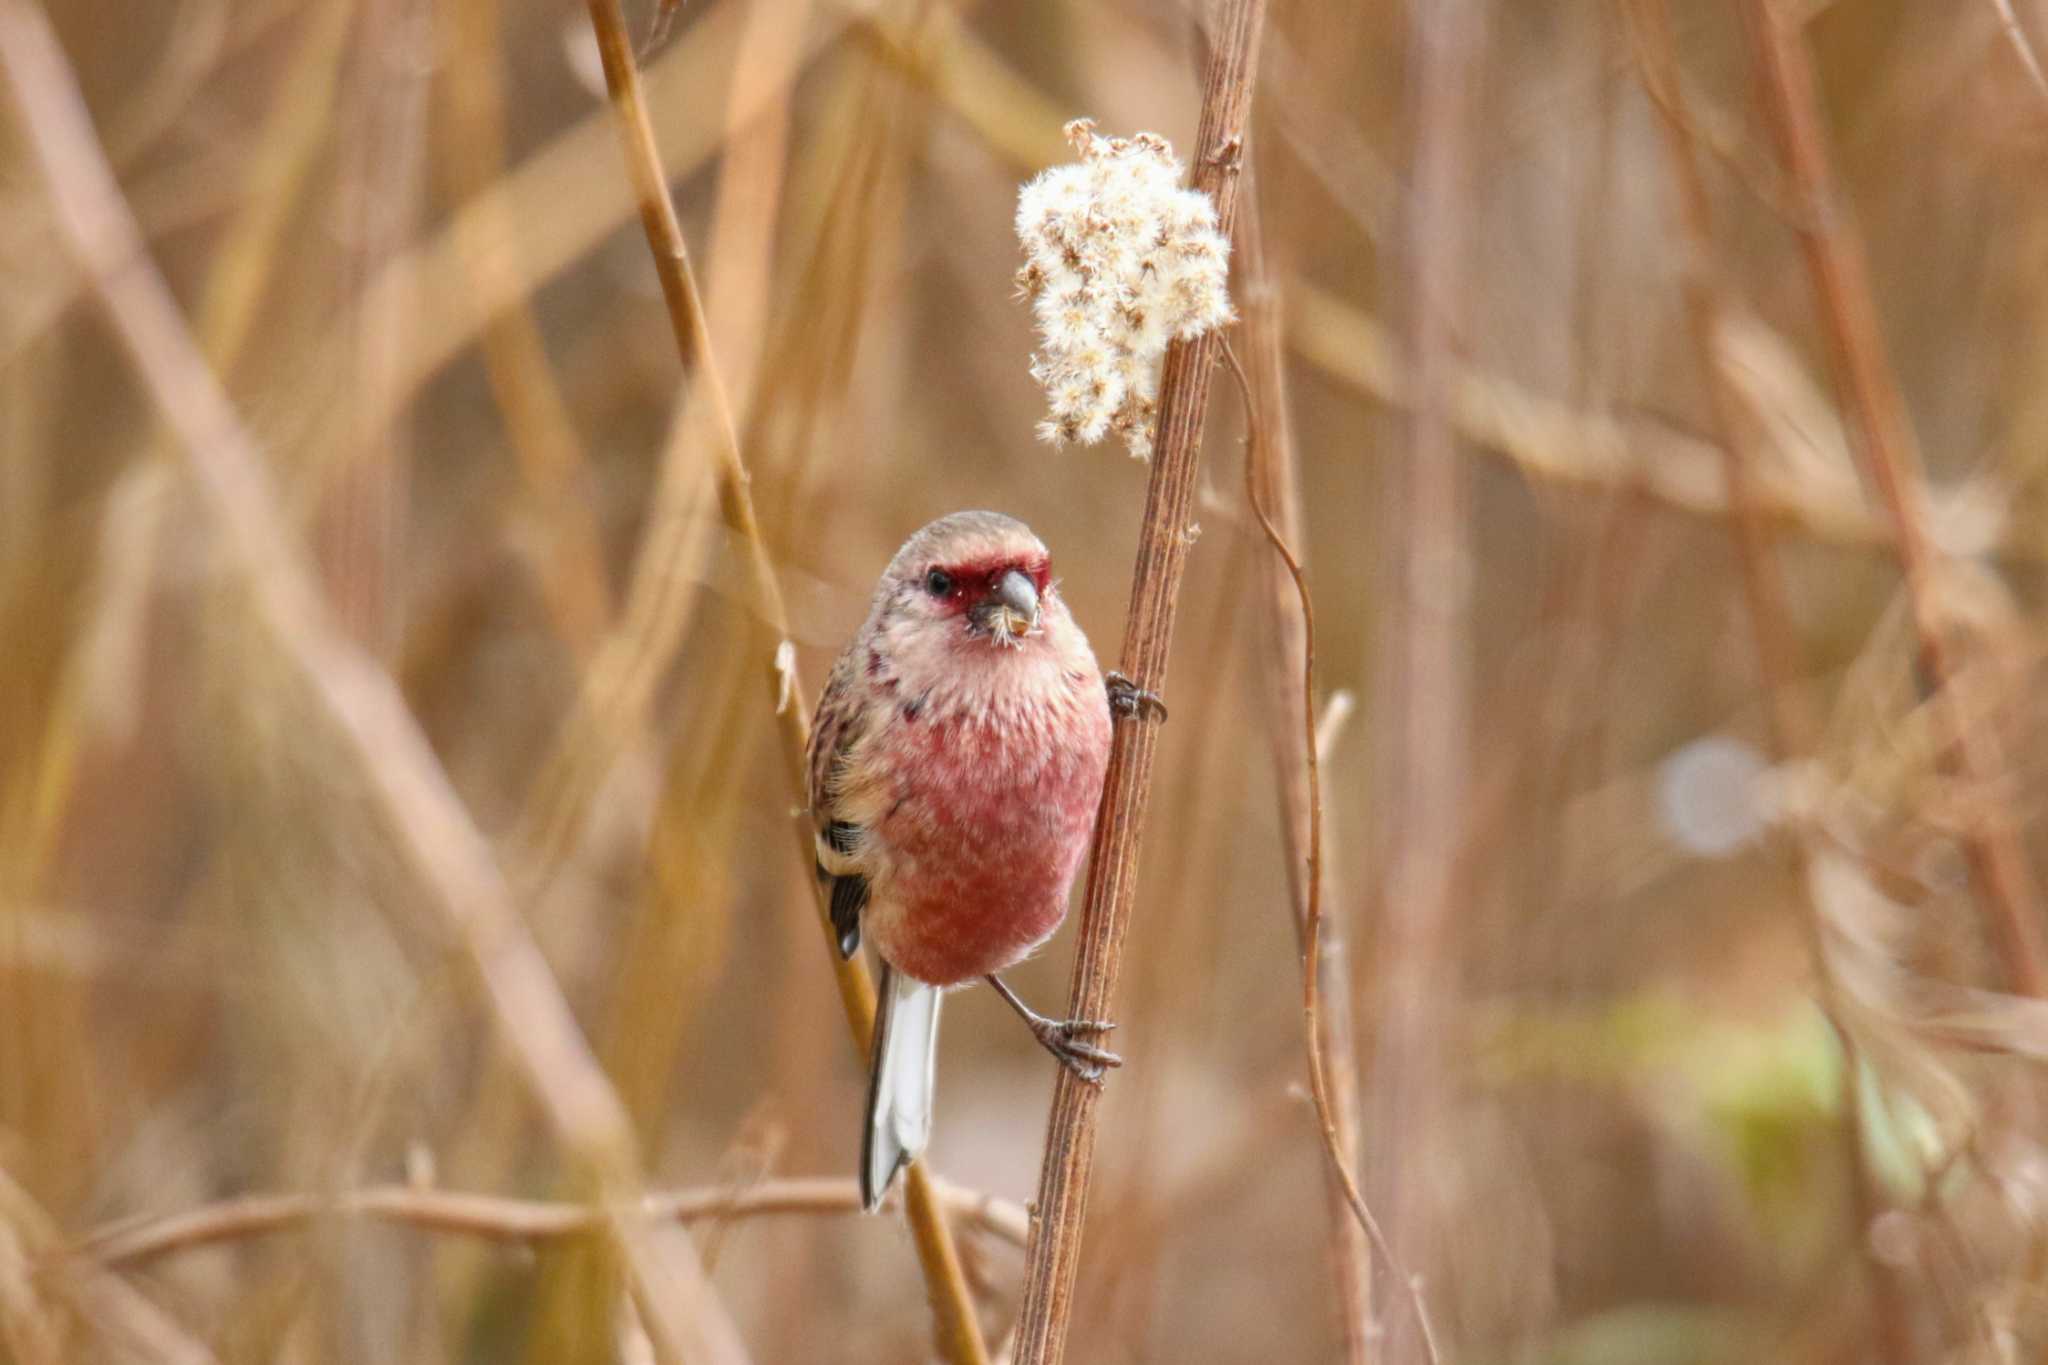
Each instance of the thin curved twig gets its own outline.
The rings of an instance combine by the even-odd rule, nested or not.
[[[87,1233],[66,1254],[107,1267],[134,1266],[181,1252],[294,1230],[325,1218],[356,1218],[433,1233],[529,1245],[601,1233],[612,1215],[602,1207],[579,1203],[517,1199],[386,1184],[329,1196],[311,1193],[251,1194],[160,1217],[122,1221]],[[768,1180],[740,1189],[725,1186],[645,1193],[638,1202],[639,1215],[650,1224],[795,1214],[842,1215],[860,1211],[859,1191],[851,1178],[814,1177]],[[1026,1241],[1028,1215],[1016,1205],[982,1192],[937,1182],[939,1198],[951,1218],[1020,1248]]]
[[[1246,500],[1270,544],[1284,563],[1295,585],[1304,621],[1303,695],[1307,753],[1305,765],[1310,811],[1307,858],[1307,902],[1303,954],[1303,1003],[1311,1091],[1323,1147],[1349,1206],[1391,1271],[1405,1285],[1429,1361],[1440,1365],[1441,1355],[1418,1282],[1404,1271],[1343,1156],[1324,1066],[1319,1027],[1319,983],[1322,879],[1320,762],[1316,744],[1315,671],[1316,630],[1312,599],[1303,566],[1258,499],[1249,447],[1257,440],[1253,396],[1248,376],[1227,339],[1220,349],[1236,378],[1247,415]]]
[[[1299,458],[1289,418],[1284,340],[1285,304],[1275,280],[1286,273],[1269,251],[1262,215],[1257,155],[1247,171],[1247,203],[1239,225],[1240,329],[1251,360],[1244,367],[1255,406],[1246,413],[1253,437],[1246,449],[1246,477],[1266,506],[1283,540],[1302,539]],[[1269,628],[1263,672],[1272,714],[1267,722],[1298,953],[1306,953],[1310,890],[1304,879],[1311,845],[1310,825],[1321,824],[1321,813],[1311,808],[1311,786],[1300,778],[1311,762],[1330,753],[1325,721],[1310,718],[1306,694],[1296,696],[1296,662],[1307,644],[1302,618],[1295,610],[1296,585],[1280,559],[1268,557],[1260,574]],[[1347,966],[1344,922],[1325,919],[1315,967],[1323,997],[1315,1024],[1339,1150],[1355,1165],[1360,1155],[1361,1093],[1353,977]],[[1345,1365],[1371,1365],[1378,1342],[1373,1323],[1371,1239],[1354,1215],[1336,1175],[1325,1179],[1324,1201],[1336,1311]],[[1319,903],[1342,903],[1341,884],[1325,861],[1315,879]],[[1304,752],[1302,742],[1309,725],[1315,726],[1314,754]]]

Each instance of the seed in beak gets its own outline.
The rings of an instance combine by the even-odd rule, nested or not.
[[[970,610],[969,617],[975,629],[999,644],[1008,644],[1022,639],[1037,627],[1040,613],[1037,588],[1029,577],[1015,570],[1007,570],[1000,576]]]

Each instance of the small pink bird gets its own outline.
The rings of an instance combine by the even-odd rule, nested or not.
[[[1050,1020],[1032,1011],[995,975],[1026,957],[1058,928],[1095,822],[1111,742],[1113,714],[1159,703],[1113,673],[1106,682],[1085,637],[1059,596],[1045,545],[1020,521],[993,512],[961,512],[928,524],[904,543],[881,577],[864,625],[831,671],[817,714],[810,755],[810,795],[820,876],[831,881],[831,914],[842,954],[851,956],[865,931],[883,962],[860,1176],[864,1207],[874,1210],[901,1167],[924,1150],[931,1129],[937,1024],[943,989],[986,979],[1023,1018],[1046,1048],[1083,1078],[1095,1081],[1120,1059],[1085,1039],[1114,1027],[1104,1022]]]

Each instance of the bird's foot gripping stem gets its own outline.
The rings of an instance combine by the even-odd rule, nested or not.
[[[1099,1087],[1108,1068],[1122,1066],[1120,1055],[1083,1039],[1110,1031],[1117,1026],[1112,1022],[1092,1020],[1055,1020],[1039,1014],[1028,1006],[998,977],[989,975],[988,982],[1025,1022],[1039,1043],[1082,1081]]]
[[[1107,1068],[1122,1066],[1120,1055],[1080,1039],[1082,1034],[1099,1034],[1115,1027],[1112,1022],[1085,1020],[1054,1020],[1041,1017],[1030,1022],[1031,1030],[1040,1043],[1071,1072],[1088,1084],[1101,1086]]]
[[[1122,673],[1112,670],[1103,675],[1110,705],[1113,715],[1134,717],[1148,712],[1161,722],[1168,718],[1168,710],[1162,698],[1155,692],[1141,688]]]

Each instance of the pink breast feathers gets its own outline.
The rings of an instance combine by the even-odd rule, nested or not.
[[[957,985],[1014,965],[1054,932],[1065,915],[1070,887],[1091,838],[1107,757],[1110,722],[1096,682],[1089,696],[1070,695],[1037,713],[993,715],[899,713],[893,723],[904,728],[892,777],[893,803],[875,831],[889,852],[890,876],[877,887],[865,923],[878,949],[897,968],[932,985]],[[1055,713],[1073,709],[1061,724]]]

